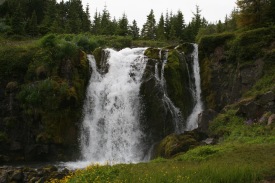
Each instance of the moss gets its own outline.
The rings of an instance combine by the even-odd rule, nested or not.
[[[96,48],[93,52],[93,55],[96,61],[97,65],[97,68],[100,64],[102,59],[102,56],[103,48],[99,47],[100,48]]]
[[[227,42],[235,37],[235,34],[233,33],[223,33],[221,34],[217,34],[204,36],[199,40],[199,44],[200,50],[202,50],[205,54],[209,55],[207,54],[213,53],[216,47],[224,45]]]
[[[178,51],[185,53],[187,55],[192,54],[192,53],[194,50],[194,46],[192,44],[188,43],[182,43],[184,44],[180,44],[180,45],[176,47]]]
[[[172,134],[166,137],[157,145],[156,150],[156,155],[154,156],[159,157],[170,158],[178,153],[183,152],[185,152],[194,147],[198,145],[198,143],[194,133],[190,132],[183,134],[179,135],[175,134]]]
[[[175,105],[176,107],[180,108],[184,118],[188,115],[192,107],[192,103],[193,101],[192,96],[189,89],[190,88],[189,83],[189,79],[187,68],[185,63],[183,62],[186,62],[185,57],[182,55],[176,50],[170,50],[168,54],[168,60],[166,66],[165,64],[165,69],[164,74],[166,81],[168,93],[168,95]]]
[[[5,132],[1,132],[0,130],[0,143],[7,143],[8,141],[8,137],[6,133]]]
[[[144,55],[151,59],[158,59],[159,61],[160,57],[160,49],[156,48],[149,48],[145,50]]]

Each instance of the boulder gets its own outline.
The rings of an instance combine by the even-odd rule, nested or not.
[[[175,155],[179,153],[186,152],[190,149],[191,149],[199,145],[200,145],[200,141],[205,138],[205,136],[196,130],[192,130],[194,131],[185,132],[182,134],[171,134],[166,137],[158,143],[153,151],[153,158],[159,157],[170,158]]]
[[[24,176],[23,177],[23,173],[21,169],[17,170],[15,170],[11,176],[11,180],[19,182],[23,180]]]
[[[249,103],[242,104],[237,112],[237,114],[247,118],[248,119],[257,119],[261,117],[263,115],[264,111],[263,107],[256,103],[257,102],[251,101],[253,102],[247,102]]]
[[[211,109],[208,109],[204,111],[199,114],[198,123],[198,131],[199,131],[203,133],[208,134],[208,131],[209,125],[211,122],[218,114],[217,112]]]
[[[272,114],[268,119],[268,125],[270,125],[275,122],[275,114]]]
[[[258,104],[263,105],[267,105],[271,102],[275,100],[275,94],[271,91],[268,92],[264,94],[257,98],[259,98],[257,101]]]
[[[216,142],[214,138],[208,138],[202,141],[205,145],[212,145],[216,144]]]

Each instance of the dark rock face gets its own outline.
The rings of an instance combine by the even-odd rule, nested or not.
[[[224,56],[212,54],[210,57],[202,59],[201,63],[202,75],[202,92],[206,102],[208,108],[212,108],[217,111],[221,111],[224,106],[236,102],[241,96],[243,94],[249,90],[262,75],[264,62],[261,60],[256,60],[252,65],[237,66],[234,64],[229,63],[225,63],[220,59],[226,57]],[[220,51],[219,54],[226,54]],[[220,50],[220,47],[215,48]]]
[[[40,183],[49,181],[52,179],[61,179],[70,173],[70,171],[66,169],[60,170],[56,169],[58,168],[54,166],[47,166],[36,169],[38,168],[21,167],[23,168],[5,167],[0,167],[0,183],[7,183],[11,182],[18,183],[34,183],[38,182]]]
[[[180,53],[177,49],[163,50],[150,48],[145,51],[145,55],[149,58],[147,64],[143,77],[143,82],[140,89],[140,95],[142,99],[142,112],[143,116],[141,121],[144,128],[145,133],[149,135],[147,139],[150,139],[150,144],[157,142],[175,131],[174,127],[172,114],[168,106],[164,101],[163,97],[165,92],[169,97],[176,107],[179,108],[182,114],[182,124],[184,121],[191,112],[193,106],[193,100],[192,95],[190,89],[190,79],[188,73],[188,64],[187,56]],[[161,77],[161,72],[163,61],[166,53],[167,57],[167,62],[164,68],[164,77],[166,81],[166,91],[164,91],[163,87],[160,82],[156,77],[157,74],[160,79]],[[157,70],[160,73],[155,73],[156,67],[158,67]]]
[[[208,134],[209,130],[208,132],[209,125],[211,122],[218,114],[217,112],[211,109],[208,109],[199,114],[198,125],[198,131],[199,131],[203,133]]]
[[[239,109],[237,113],[239,115],[244,117],[249,120],[250,119],[254,121],[259,121],[259,122],[267,120],[265,119],[266,117],[264,114],[264,113],[270,111],[268,112],[274,113],[274,108],[275,99],[274,94],[272,91],[268,91],[268,92],[261,95],[250,101],[245,102],[241,104],[239,104]]]
[[[85,86],[87,85],[89,77],[89,65],[84,52],[77,49],[74,56],[63,58],[55,58],[48,49],[36,48],[32,50],[19,49],[10,51],[11,53],[7,54],[2,54],[9,52],[9,50],[1,50],[0,65],[5,65],[7,72],[1,72],[0,77],[0,164],[9,162],[28,161],[43,161],[68,160],[74,157],[78,148],[78,124],[81,118],[82,103],[85,97]]]

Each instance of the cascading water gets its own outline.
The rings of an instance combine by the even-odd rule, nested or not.
[[[155,68],[155,77],[156,79],[159,83],[161,87],[160,87],[163,92],[163,97],[162,99],[164,104],[171,114],[173,119],[174,125],[174,129],[176,134],[182,133],[183,127],[183,123],[181,113],[179,109],[175,106],[169,97],[167,92],[166,83],[164,75],[164,72],[165,66],[167,62],[167,57],[168,51],[166,51],[164,52],[164,56],[163,60],[161,54],[162,50],[160,50],[160,60],[162,60],[162,64],[160,76],[159,78],[158,63],[156,63]]]
[[[146,60],[143,54],[145,48],[139,48],[131,49],[127,48],[117,52],[111,49],[104,50],[110,53],[108,61],[109,68],[107,73],[103,75],[98,72],[96,66],[93,56],[88,56],[93,73],[91,77],[88,89],[86,103],[84,107],[84,112],[83,131],[81,139],[82,145],[81,147],[83,158],[88,161],[95,163],[122,163],[137,162],[141,161],[143,156],[142,141],[143,135],[139,123],[139,113],[140,109],[139,100],[139,92],[141,83],[141,79],[146,66]]]
[[[194,50],[192,54],[193,60],[193,73],[195,82],[194,89],[194,99],[195,105],[190,115],[187,119],[186,126],[186,131],[190,131],[197,128],[198,126],[198,115],[202,112],[203,108],[203,106],[201,98],[201,87],[200,82],[201,84],[200,75],[200,71],[198,55],[198,46],[197,44],[193,44],[194,48]]]

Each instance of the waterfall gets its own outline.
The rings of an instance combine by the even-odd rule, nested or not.
[[[167,62],[168,52],[169,51],[165,50],[163,60],[161,58],[161,52],[160,54],[160,58],[162,61],[162,63],[160,77],[158,76],[159,74],[158,67],[158,63],[156,63],[155,68],[155,75],[156,81],[160,84],[160,88],[163,92],[163,96],[162,100],[165,105],[167,110],[171,113],[173,119],[174,127],[174,132],[178,134],[182,132],[183,128],[182,116],[179,108],[176,107],[169,97],[167,91],[166,85],[166,81],[164,75],[165,66]],[[160,52],[162,51],[161,49]]]
[[[186,131],[190,131],[198,127],[198,115],[202,112],[203,108],[203,105],[201,99],[201,87],[200,82],[201,84],[200,75],[200,71],[198,53],[198,46],[197,44],[193,44],[194,48],[194,50],[192,54],[193,62],[193,73],[195,82],[194,89],[194,99],[195,105],[190,115],[187,119],[186,126]]]
[[[147,61],[143,55],[145,48],[139,48],[131,49],[127,48],[118,52],[111,49],[104,50],[110,53],[107,61],[109,66],[108,72],[105,74],[100,74],[97,70],[94,58],[90,54],[88,57],[91,67],[93,73],[91,77],[86,96],[87,96],[86,102],[84,106],[84,113],[83,127],[81,139],[81,151],[84,159],[93,163],[124,163],[137,162],[141,161],[144,155],[142,143],[142,139],[144,135],[140,127],[139,122],[140,101],[139,94],[142,76],[146,66]]]

